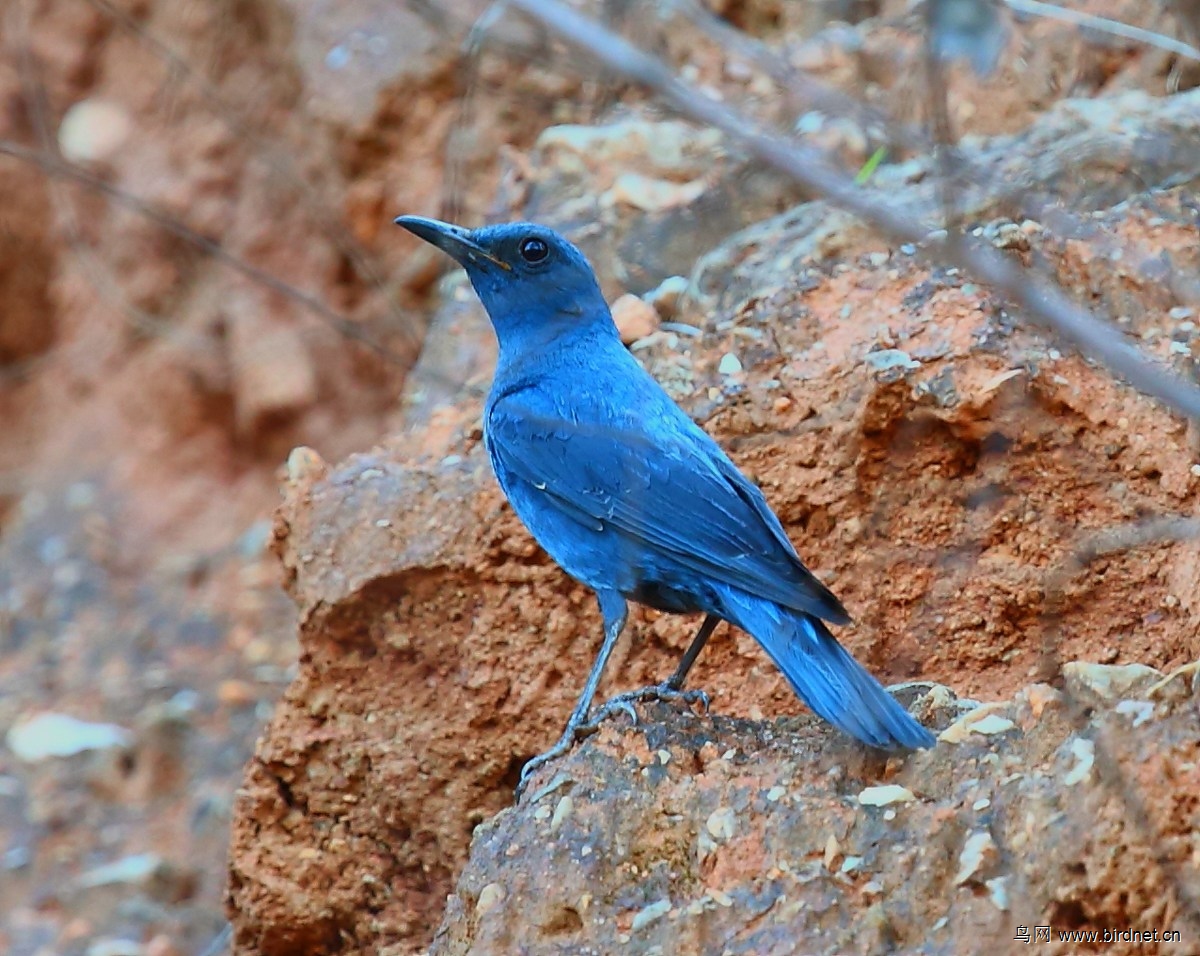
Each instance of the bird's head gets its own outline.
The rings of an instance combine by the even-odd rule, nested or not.
[[[532,223],[499,224],[472,230],[441,221],[413,216],[400,216],[394,222],[445,252],[463,266],[491,319],[504,348],[507,339],[524,338],[529,333],[553,331],[565,323],[569,325],[600,321],[611,325],[611,317],[592,268],[578,248],[551,228]]]

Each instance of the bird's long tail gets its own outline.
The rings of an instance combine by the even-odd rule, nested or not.
[[[731,589],[725,596],[725,616],[757,639],[805,703],[818,715],[864,743],[886,750],[928,748],[935,744],[934,736],[921,725],[843,648],[820,620],[810,615],[780,607],[771,602]]]

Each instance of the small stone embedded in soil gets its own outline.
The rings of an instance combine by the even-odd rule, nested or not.
[[[688,287],[688,281],[685,277],[677,275],[666,278],[653,290],[646,294],[645,299],[658,313],[665,320],[673,317],[677,314],[681,300]]]
[[[773,803],[777,802],[785,796],[787,792],[786,788],[776,785],[769,790],[766,796],[767,801]]]
[[[708,890],[708,896],[719,905],[725,908],[731,907],[733,903],[732,899],[729,895],[718,889],[712,888]]]
[[[506,894],[504,888],[499,884],[494,882],[486,885],[481,890],[475,906],[476,913],[480,915],[485,914],[503,900]]]
[[[736,829],[736,820],[733,810],[727,807],[722,807],[710,814],[706,822],[706,829],[713,839],[719,842],[726,842],[733,837]]]
[[[616,300],[611,307],[612,315],[623,343],[630,345],[652,334],[658,326],[659,318],[655,308],[636,295],[626,293]]]
[[[737,374],[743,371],[743,367],[741,362],[735,354],[731,353],[727,353],[721,357],[718,367],[718,372],[723,375],[732,375]]]
[[[102,938],[91,942],[85,952],[85,956],[145,956],[145,951],[142,945],[135,940]]]
[[[631,932],[637,932],[661,918],[671,910],[671,904],[669,900],[661,900],[647,906],[634,915],[631,925]]]
[[[835,835],[831,834],[827,838],[823,855],[823,863],[827,871],[832,872],[837,859],[841,851],[840,845]]]
[[[1074,765],[1064,778],[1064,785],[1069,786],[1074,786],[1084,781],[1090,776],[1095,761],[1095,747],[1093,741],[1083,738],[1075,738],[1071,744],[1070,750],[1076,761]]]
[[[79,101],[67,109],[59,126],[57,137],[60,150],[67,159],[73,162],[102,162],[113,158],[125,143],[132,130],[132,121],[126,109],[120,104],[100,99],[91,98]]]
[[[973,879],[985,866],[991,866],[1000,856],[990,832],[981,830],[970,833],[959,856],[959,868],[954,881],[957,886]]]
[[[867,787],[859,793],[857,798],[859,803],[864,806],[884,806],[895,803],[916,801],[916,798],[912,791],[905,787],[895,784]]]
[[[984,712],[981,716],[978,711],[968,713],[948,727],[937,736],[939,741],[958,744],[968,739],[973,732],[988,736],[1000,734],[1015,728],[1014,722],[995,713]]]
[[[1007,887],[1008,877],[998,877],[984,881],[989,894],[989,897],[996,908],[1003,912],[1009,911],[1009,899]]]
[[[154,853],[144,853],[131,855],[97,867],[82,874],[74,880],[73,887],[79,890],[89,890],[112,886],[135,886],[162,902],[176,902],[189,898],[195,890],[195,875]]]
[[[305,446],[296,446],[288,455],[285,467],[286,478],[289,483],[298,483],[305,480],[317,480],[327,469],[327,465],[318,453],[312,448]]]
[[[898,349],[883,349],[867,353],[864,360],[867,365],[878,371],[883,371],[895,368],[899,368],[907,370],[914,370],[921,367],[921,363],[915,360],[905,351]]]
[[[1115,707],[1116,712],[1123,715],[1128,715],[1132,717],[1132,726],[1136,728],[1153,718],[1155,710],[1155,705],[1149,701],[1139,700],[1121,700]]]
[[[550,825],[551,832],[557,832],[565,821],[571,816],[574,807],[572,798],[568,795],[564,795],[558,802],[554,810]]]
[[[1026,695],[1032,715],[1035,719],[1039,719],[1047,706],[1056,705],[1061,702],[1062,698],[1061,692],[1047,684],[1034,684],[1028,688]]]
[[[1068,691],[1078,696],[1089,694],[1108,702],[1138,694],[1160,679],[1162,675],[1160,671],[1142,664],[1108,665],[1085,662],[1070,662],[1063,665],[1064,682]]]
[[[118,725],[83,721],[66,714],[44,713],[15,724],[10,729],[6,738],[8,746],[17,757],[26,762],[36,762],[47,758],[66,757],[85,752],[131,746],[134,734]]]

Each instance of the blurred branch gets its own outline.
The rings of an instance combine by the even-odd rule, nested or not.
[[[140,215],[247,277],[312,312],[343,334],[367,347],[380,356],[407,368],[412,363],[409,359],[377,341],[356,323],[335,312],[319,299],[227,251],[217,242],[191,229],[174,217],[161,211],[138,197],[58,157],[13,141],[0,139],[0,154],[33,164],[51,176],[70,179],[107,197],[115,203]]]
[[[848,118],[860,125],[868,137],[882,133],[888,143],[919,154],[934,152],[940,142],[941,168],[953,167],[956,198],[960,215],[966,215],[970,210],[1011,204],[1014,215],[1037,221],[1058,236],[1089,236],[1108,254],[1120,252],[1123,262],[1134,262],[1140,274],[1149,279],[1145,266],[1158,259],[1158,254],[1132,249],[1115,234],[1099,232],[1090,217],[1078,215],[1063,207],[1058,196],[1032,186],[1028,181],[999,176],[995,168],[954,148],[948,135],[932,138],[919,128],[896,120],[884,111],[862,102],[796,67],[763,42],[740,31],[693,0],[663,0],[731,54],[757,66],[807,107],[829,115]],[[1200,283],[1176,273],[1173,282],[1186,291],[1184,302],[1200,299]],[[935,103],[935,109],[948,116],[944,91]],[[943,186],[936,189],[945,215],[947,192]],[[1112,149],[1105,144],[1098,151],[1107,156]],[[1200,11],[1200,0],[1185,0],[1194,3]],[[928,30],[925,56],[928,61]],[[938,68],[926,62],[926,69]],[[1179,150],[1181,158],[1188,150]]]
[[[1200,60],[1200,50],[1190,45],[1158,33],[1121,22],[1035,0],[1001,0],[1011,9],[1018,12],[1052,19],[1135,41],[1195,60]]]
[[[1145,545],[1186,541],[1200,536],[1200,519],[1174,516],[1166,516],[1104,530],[1085,539],[1077,548],[1072,557],[1075,566],[1082,568],[1102,557]]]
[[[133,16],[117,7],[109,0],[86,0],[92,6],[101,11],[142,43],[174,73],[190,80],[228,126],[242,142],[255,148],[258,156],[265,156],[273,171],[298,188],[307,209],[337,248],[353,265],[357,274],[382,294],[381,299],[389,304],[395,324],[415,343],[419,343],[422,336],[414,333],[409,322],[392,305],[383,279],[366,252],[335,216],[328,213],[325,204],[314,188],[299,171],[291,154],[263,136],[257,124],[242,118],[239,107],[230,102],[209,79],[198,72],[178,53],[143,27]]]
[[[1046,575],[1045,598],[1049,608],[1061,608],[1066,588],[1071,578],[1097,559],[1140,547],[1191,540],[1200,537],[1200,519],[1168,515],[1077,535],[1075,547]],[[1155,862],[1171,881],[1178,894],[1183,916],[1191,925],[1193,933],[1200,933],[1200,901],[1195,892],[1193,874],[1186,863],[1177,861],[1164,848],[1154,821],[1138,787],[1130,784],[1104,733],[1091,736],[1097,769],[1103,782],[1112,792],[1119,793],[1129,820],[1153,849]],[[1041,665],[1044,679],[1062,675],[1062,662],[1058,650],[1058,613],[1053,611],[1043,617]],[[1062,690],[1069,714],[1078,732],[1082,734],[1092,719],[1090,708],[1073,694],[1070,685],[1064,682]],[[1150,692],[1161,688],[1178,674],[1185,672],[1195,665],[1186,665],[1158,682]]]
[[[847,117],[858,123],[865,129],[877,128],[883,131],[891,142],[915,151],[926,151],[931,144],[922,131],[908,124],[900,123],[884,112],[816,79],[805,71],[798,69],[764,43],[742,32],[714,14],[695,0],[669,0],[670,4],[726,50],[758,65],[777,82],[806,103],[808,107],[836,116]]]
[[[1118,331],[1071,302],[1056,285],[1034,276],[992,249],[972,240],[956,243],[930,236],[929,226],[900,213],[854,185],[853,181],[830,167],[818,153],[758,127],[738,111],[708,97],[676,77],[666,64],[638,49],[590,19],[553,0],[510,0],[513,6],[539,22],[563,40],[587,52],[605,66],[654,91],[687,118],[722,130],[762,161],[787,174],[814,193],[859,216],[893,241],[926,243],[927,253],[973,272],[1027,310],[1031,318],[1054,331],[1128,381],[1134,387],[1160,400],[1186,416],[1200,417],[1200,390],[1145,356]]]

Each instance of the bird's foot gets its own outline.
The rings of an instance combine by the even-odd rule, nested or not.
[[[620,713],[627,715],[635,727],[639,722],[635,703],[649,700],[670,701],[682,701],[689,706],[700,703],[707,715],[710,704],[709,694],[701,690],[684,690],[677,688],[670,680],[661,684],[645,687],[615,696],[587,717],[576,722],[570,722],[559,740],[545,752],[531,759],[523,766],[516,792],[516,800],[520,800],[533,774],[547,763],[568,753],[577,741],[596,732],[603,721]]]
[[[549,762],[568,753],[576,742],[595,731],[595,727],[585,719],[577,722],[569,722],[560,739],[545,752],[530,759],[522,768],[518,785],[515,792],[516,800],[519,802],[530,779],[535,772]]]
[[[638,723],[638,717],[634,704],[646,701],[681,701],[687,705],[701,704],[706,715],[709,711],[710,703],[709,695],[702,690],[682,690],[667,680],[660,684],[641,688],[618,695],[609,700],[590,717],[586,728],[594,729],[605,719],[620,713],[628,714],[635,727]]]

